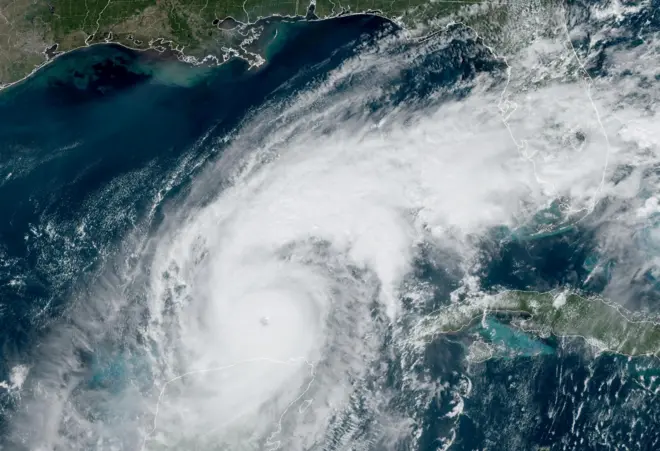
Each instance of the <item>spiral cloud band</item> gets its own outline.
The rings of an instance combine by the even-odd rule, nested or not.
[[[477,255],[476,241],[493,227],[518,225],[559,198],[566,203],[570,217],[585,218],[605,196],[626,199],[628,187],[609,182],[617,162],[636,154],[640,167],[656,160],[658,136],[645,123],[643,109],[626,101],[626,85],[604,85],[580,75],[555,83],[538,82],[533,90],[522,90],[548,58],[561,55],[574,70],[582,62],[565,46],[543,41],[507,63],[479,47],[497,69],[489,73],[476,72],[457,83],[468,95],[439,86],[429,96],[386,106],[373,113],[373,103],[388,104],[398,93],[388,89],[422,58],[444,60],[476,57],[472,50],[455,50],[456,42],[476,44],[467,30],[461,34],[444,36],[399,54],[400,38],[392,38],[348,61],[324,79],[290,99],[269,104],[244,122],[216,161],[195,180],[187,201],[166,207],[166,220],[133,257],[142,261],[141,274],[116,276],[141,287],[140,302],[146,313],[131,351],[148,382],[108,396],[73,389],[63,381],[77,366],[70,343],[82,349],[104,325],[89,308],[79,310],[75,326],[57,333],[50,349],[70,366],[64,370],[61,363],[32,369],[44,392],[26,401],[27,407],[13,426],[18,436],[37,423],[41,432],[31,435],[30,449],[85,449],[92,442],[100,449],[268,449],[305,450],[329,442],[328,449],[357,449],[342,447],[349,435],[366,449],[414,428],[414,420],[385,411],[387,392],[378,390],[389,370],[410,374],[423,352],[412,345],[404,325],[415,318],[415,308],[402,301],[423,302],[422,288],[414,282],[415,261],[423,249],[468,272]],[[100,309],[112,319],[131,304],[120,290],[99,288]],[[427,403],[443,384],[410,375],[403,385],[415,391],[417,402]],[[354,416],[371,411],[380,428],[376,436],[360,437]],[[93,405],[105,415],[103,421],[89,421],[81,406]],[[444,67],[428,65],[421,78],[442,72]],[[405,356],[383,363],[385,353]],[[49,413],[39,418],[31,413],[36,409]]]

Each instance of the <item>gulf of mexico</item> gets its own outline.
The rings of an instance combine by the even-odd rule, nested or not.
[[[189,189],[191,181],[209,160],[221,155],[225,139],[246,115],[268,101],[285,97],[337,66],[356,49],[354,44],[365,36],[375,36],[392,25],[383,19],[367,15],[345,17],[327,21],[271,22],[268,27],[286,29],[275,42],[266,43],[268,60],[262,67],[254,68],[237,58],[215,68],[195,67],[153,53],[133,51],[116,45],[97,45],[64,54],[23,82],[0,92],[0,299],[0,380],[20,382],[15,370],[30,367],[35,347],[55,324],[65,321],[72,302],[84,302],[85,287],[97,282],[103,269],[116,253],[120,241],[129,231],[139,228],[146,234],[161,221],[163,203],[174,202]],[[3,431],[19,399],[15,387],[8,390],[0,388],[1,424]]]

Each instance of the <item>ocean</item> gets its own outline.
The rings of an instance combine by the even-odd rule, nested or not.
[[[655,198],[657,140],[638,131],[653,123],[658,76],[648,78],[659,23],[648,20],[648,8],[632,12],[624,22],[596,15],[590,2],[571,8],[572,53],[548,37],[518,60],[497,55],[472,29],[456,23],[425,39],[412,39],[398,25],[374,15],[351,15],[325,20],[266,19],[260,45],[267,62],[256,68],[237,58],[217,67],[192,66],[155,52],[139,52],[114,45],[95,45],[60,56],[25,81],[0,92],[0,344],[0,442],[5,450],[425,450],[656,449],[660,446],[660,363],[655,355],[631,357],[600,351],[581,338],[521,332],[500,316],[424,341],[415,336],[416,323],[441,307],[505,289],[543,291],[571,288],[587,295],[617,296],[628,309],[651,315],[659,313],[653,257],[646,251],[657,236],[639,212]],[[595,66],[555,65],[556,54],[577,55],[590,28],[620,31],[620,37],[606,42]],[[631,52],[648,45],[638,86]],[[584,71],[588,71],[592,92],[583,88]],[[543,63],[560,75],[541,75]]]

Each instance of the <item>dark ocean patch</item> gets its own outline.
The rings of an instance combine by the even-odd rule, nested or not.
[[[184,195],[195,174],[222,152],[223,139],[250,112],[269,100],[286,97],[341,64],[364,39],[381,35],[392,24],[384,19],[366,15],[342,17],[333,21],[304,22],[296,25],[296,32],[283,34],[265,66],[251,69],[246,62],[237,58],[210,70],[158,58],[147,52],[138,52],[115,45],[96,45],[63,55],[23,82],[0,93],[0,210],[4,212],[0,221],[0,380],[8,380],[13,365],[30,362],[30,351],[54,321],[66,321],[66,312],[75,290],[84,302],[85,288],[113,256],[126,233],[143,223],[149,210],[156,208],[155,222],[164,203]],[[90,368],[90,385],[99,387],[120,385],[128,368],[123,359],[109,357],[105,354],[81,356],[81,364]],[[196,81],[186,86],[166,82],[172,63]],[[16,399],[2,394],[0,408],[8,415]],[[153,204],[164,193],[159,204]]]
[[[521,239],[510,236],[499,240],[497,230],[493,239],[483,241],[481,248],[481,268],[479,272],[482,288],[487,291],[503,288],[517,290],[546,291],[567,286],[582,287],[590,273],[590,260],[597,248],[597,241],[593,231],[575,226],[560,233],[553,234],[536,239]]]
[[[229,135],[250,115],[315,86],[349,58],[357,57],[399,31],[390,21],[371,15],[349,15],[330,20],[264,22],[264,36],[256,44],[265,49],[267,63],[256,69],[238,58],[212,69],[189,66],[114,45],[97,45],[61,56],[30,79],[0,93],[0,237],[0,379],[7,380],[16,363],[30,363],[35,346],[54,323],[70,325],[67,310],[73,301],[84,303],[93,281],[109,285],[117,281],[101,278],[102,268],[113,265],[125,236],[136,231],[146,236],[160,225],[168,206],[188,195],[196,175],[222,154]],[[412,376],[428,384],[443,381],[432,403],[423,409],[417,450],[439,449],[438,437],[458,432],[452,449],[592,449],[618,442],[637,449],[655,449],[658,443],[657,362],[606,355],[593,358],[581,344],[554,337],[540,339],[510,327],[505,318],[487,319],[487,329],[467,328],[463,334],[446,334],[430,342]],[[547,233],[499,228],[482,240],[477,275],[483,290],[516,289],[541,291],[569,286],[600,294],[617,268],[598,253],[596,230],[582,225],[561,226]],[[374,119],[402,105],[414,105],[414,114],[432,101],[459,100],[469,94],[478,76],[488,72],[496,82],[505,80],[506,66],[470,30],[455,25],[420,42],[397,42],[386,56],[411,53],[408,64],[382,88],[384,95],[362,111],[347,111],[345,119],[367,116]],[[77,377],[82,381],[71,397],[84,404],[88,397],[114,395],[135,382],[139,390],[150,388],[151,375],[142,355],[120,341],[124,333],[139,341],[140,308],[121,312],[116,341],[103,336],[92,337],[89,349],[77,349]],[[451,252],[421,246],[411,276],[433,290],[427,311],[445,304],[464,276]],[[515,350],[477,364],[466,362],[467,344],[478,339]],[[394,392],[403,387],[400,356],[390,356],[384,387]],[[1,429],[20,398],[0,388]],[[415,397],[401,394],[393,398],[398,410],[413,410]],[[338,426],[337,441],[343,439],[344,428],[372,428],[350,417]],[[188,83],[171,82],[172,63]],[[103,412],[86,412],[93,421],[104,421]],[[458,413],[458,398],[465,402],[463,415]]]

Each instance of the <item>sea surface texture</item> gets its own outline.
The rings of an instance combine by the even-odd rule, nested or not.
[[[659,450],[660,442],[660,17],[658,2],[571,2],[508,31],[494,45],[460,22],[420,39],[380,16],[356,15],[310,21],[281,18],[269,22],[259,44],[266,63],[254,68],[238,57],[216,67],[190,65],[156,52],[140,52],[109,44],[92,45],[60,56],[27,79],[0,92],[0,447],[3,451],[172,450],[208,451]]]

